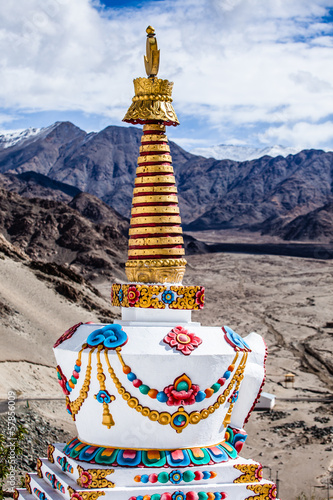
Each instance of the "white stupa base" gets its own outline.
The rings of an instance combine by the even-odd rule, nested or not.
[[[222,463],[204,466],[195,466],[176,469],[168,467],[150,468],[136,468],[104,466],[75,460],[65,456],[63,450],[66,444],[56,444],[51,460],[41,459],[38,469],[38,474],[27,474],[28,490],[17,490],[16,498],[24,499],[51,500],[59,500],[63,498],[70,500],[96,500],[100,495],[106,499],[127,500],[141,499],[152,500],[205,500],[249,500],[253,498],[275,499],[276,491],[274,483],[261,478],[261,465],[255,461],[238,457]],[[82,486],[82,477],[88,478],[86,487]],[[192,475],[186,476],[186,471]],[[93,478],[89,485],[89,478]]]

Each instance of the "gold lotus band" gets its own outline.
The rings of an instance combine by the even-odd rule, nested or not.
[[[138,268],[145,267],[143,268],[155,267],[159,267],[161,268],[179,266],[185,266],[187,263],[186,259],[182,258],[170,258],[168,259],[151,259],[133,260],[126,262],[125,266],[129,268]]]
[[[159,176],[150,176],[136,177],[135,181],[135,185],[142,184],[156,184],[160,183],[171,184],[175,184],[175,179],[174,175],[163,175]]]
[[[171,155],[161,154],[159,155],[153,155],[139,156],[138,159],[138,164],[150,162],[155,162],[153,161],[160,162],[165,162],[170,163],[172,162],[172,158]]]
[[[152,283],[179,283],[182,281],[185,271],[186,261],[183,257],[175,258],[173,255],[173,258],[151,259],[144,259],[128,260],[125,267],[127,277],[130,282]]]
[[[168,143],[168,139],[166,135],[148,134],[144,135],[142,135],[141,139],[141,143],[152,142],[164,142]]]
[[[168,185],[162,186],[158,186],[154,185],[154,186],[135,187],[133,191],[133,195],[135,195],[143,193],[161,193],[165,194],[170,193],[175,194],[178,192],[176,186],[166,186]]]
[[[186,251],[182,248],[153,248],[151,249],[129,249],[128,252],[128,256],[131,257],[140,257],[144,258],[144,256],[157,255],[173,256],[180,255],[184,255]]]
[[[161,165],[154,165],[138,166],[136,170],[136,174],[151,173],[169,173],[173,174],[174,172],[172,164],[168,164],[168,165],[163,164]]]
[[[140,203],[174,203],[178,204],[178,199],[177,195],[154,195],[142,196],[134,197],[133,200],[133,206],[134,206]]]
[[[134,215],[145,214],[149,213],[150,214],[155,214],[153,213],[159,214],[163,213],[164,215],[173,214],[179,214],[179,207],[177,206],[145,206],[141,207],[133,207],[130,214]]]
[[[155,237],[143,238],[129,239],[129,247],[134,246],[138,246],[171,245],[178,245],[183,244],[183,238],[184,237],[180,236],[171,237],[173,236],[168,236],[166,237]]]
[[[140,153],[145,152],[151,152],[155,151],[160,152],[170,152],[170,148],[168,144],[152,144],[150,145],[141,145],[139,149]]]
[[[181,226],[170,226],[172,227],[164,226],[157,226],[153,227],[129,228],[129,235],[132,236],[138,235],[153,234],[182,234],[182,230]]]

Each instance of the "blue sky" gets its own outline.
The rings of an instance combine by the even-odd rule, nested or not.
[[[298,147],[333,148],[333,0],[292,0],[122,0],[17,0],[13,2],[2,2],[0,6],[0,127],[2,131],[51,125],[54,121],[68,120],[88,131],[102,129],[109,125],[125,125],[121,121],[133,97],[133,78],[144,76],[145,29],[149,23],[155,27],[161,55],[159,77],[174,81],[173,104],[181,123],[179,127],[169,129],[168,136],[187,149],[218,144],[246,144],[264,147],[275,144]]]

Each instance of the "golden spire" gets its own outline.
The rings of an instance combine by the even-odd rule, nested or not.
[[[147,54],[144,59],[148,78],[139,78],[134,80],[135,94],[133,102],[124,119],[127,122],[144,124],[133,195],[129,236],[128,260],[126,264],[126,273],[130,282],[158,283],[180,283],[185,271],[186,260],[183,258],[184,254],[181,220],[179,213],[177,191],[168,141],[165,131],[165,125],[175,125],[179,123],[171,103],[171,93],[173,84],[165,80],[156,79],[159,63],[159,52],[154,30],[150,25],[147,29]]]

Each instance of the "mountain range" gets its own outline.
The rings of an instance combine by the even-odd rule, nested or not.
[[[220,160],[191,154],[170,140],[170,146],[177,183],[180,208],[185,230],[225,229],[259,231],[291,240],[325,240],[332,239],[330,228],[333,224],[330,206],[333,200],[333,153],[319,150],[304,150],[296,154],[276,157],[266,156],[249,161]],[[58,122],[42,130],[32,129],[0,139],[0,182],[3,188],[29,198],[38,197],[69,203],[72,198],[84,191],[98,197],[124,217],[129,219],[134,180],[142,132],[140,128],[110,126],[99,132],[87,133],[69,122]],[[317,220],[319,229],[322,218],[326,219],[322,230],[308,231],[305,220]]]

